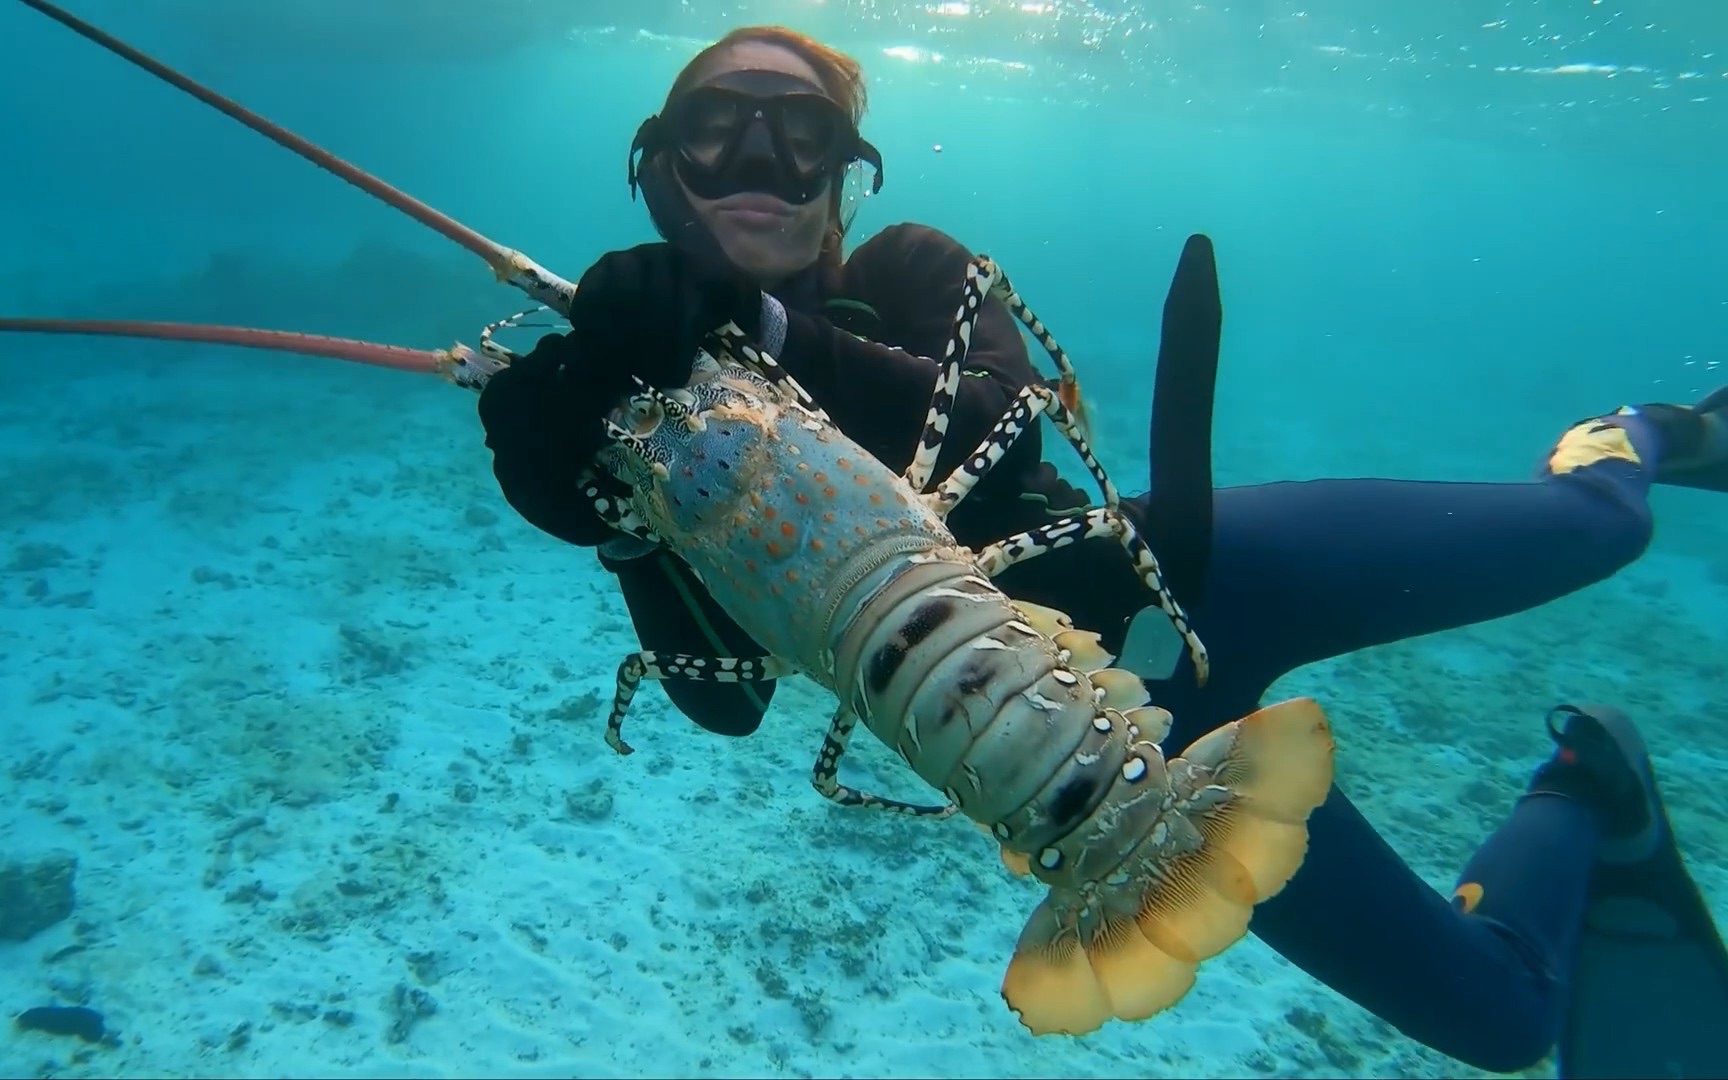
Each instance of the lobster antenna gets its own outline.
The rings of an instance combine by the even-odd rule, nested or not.
[[[576,286],[545,269],[520,252],[506,248],[420,201],[265,118],[189,78],[46,0],[22,0],[23,3],[217,110],[418,221],[487,261],[500,281],[516,288],[567,317]]]
[[[332,358],[373,366],[422,374],[435,374],[473,391],[481,389],[493,373],[508,364],[507,358],[478,354],[460,343],[445,350],[424,350],[307,333],[212,325],[139,321],[0,317],[0,332],[16,332],[119,337],[214,344]]]

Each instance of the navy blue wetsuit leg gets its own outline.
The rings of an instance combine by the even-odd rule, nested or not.
[[[1311,663],[1382,644],[1481,622],[1535,608],[1607,578],[1640,556],[1651,538],[1647,469],[1615,458],[1577,472],[1528,483],[1487,484],[1359,479],[1280,483],[1217,491],[1215,537],[1206,606],[1222,617],[1254,620],[1250,665],[1277,677]]]
[[[1507,615],[1543,604],[1608,577],[1642,553],[1650,538],[1649,467],[1609,458],[1574,472],[1522,484],[1426,483],[1371,479],[1284,483],[1217,491],[1213,548],[1203,602],[1190,614],[1213,656],[1211,686],[1194,689],[1185,670],[1169,683],[1151,684],[1154,700],[1175,712],[1172,749],[1254,709],[1272,682],[1299,666],[1364,648]],[[1523,798],[1465,870],[1458,900],[1441,895],[1410,870],[1337,788],[1311,818],[1308,859],[1284,891],[1255,910],[1252,931],[1293,963],[1418,1041],[1482,1069],[1510,1072],[1540,1060],[1557,1039],[1598,831],[1593,814],[1580,803],[1544,793]],[[1640,417],[1616,417],[1645,463],[1656,461],[1656,436]]]

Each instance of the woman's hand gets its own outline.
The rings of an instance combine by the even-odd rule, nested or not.
[[[663,241],[609,253],[596,262],[580,279],[570,317],[573,329],[568,337],[576,342],[598,390],[629,392],[631,374],[660,389],[686,385],[697,350],[704,336],[731,320],[753,337],[761,318],[762,292],[757,285],[733,270],[708,267]]]
[[[507,501],[531,524],[573,545],[596,546],[621,535],[601,521],[581,491],[591,477],[616,494],[618,487],[591,466],[606,442],[602,419],[636,388],[633,377],[664,390],[686,384],[702,336],[731,320],[753,335],[760,320],[762,291],[742,276],[699,268],[670,244],[656,243],[606,254],[581,278],[570,315],[571,332],[544,336],[536,347],[490,380],[479,401],[479,413],[494,460],[494,474]]]

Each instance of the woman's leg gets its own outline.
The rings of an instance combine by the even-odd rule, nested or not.
[[[1649,542],[1653,526],[1646,498],[1661,450],[1659,429],[1642,414],[1602,418],[1607,431],[1580,424],[1562,440],[1539,479],[1526,483],[1468,483],[1357,479],[1276,483],[1217,491],[1214,544],[1203,611],[1223,622],[1252,621],[1252,647],[1237,642],[1239,661],[1269,681],[1303,665],[1380,644],[1501,617],[1536,607],[1604,579],[1640,556]]]
[[[1283,892],[1256,908],[1250,930],[1298,967],[1415,1040],[1456,1059],[1488,1071],[1511,1072],[1535,1064],[1554,1047],[1563,1021],[1570,964],[1577,942],[1599,834],[1595,816],[1586,805],[1552,793],[1526,796],[1472,859],[1461,878],[1463,895],[1453,903],[1418,878],[1337,788],[1309,820],[1311,845],[1305,863]]]
[[[1662,431],[1647,417],[1626,414],[1578,425],[1561,440],[1539,480],[1526,484],[1453,484],[1366,480],[1279,484],[1220,491],[1207,593],[1193,616],[1203,639],[1216,644],[1213,685],[1202,690],[1174,681],[1149,684],[1156,702],[1175,709],[1178,720],[1169,745],[1176,748],[1235,715],[1278,676],[1313,660],[1529,609],[1607,577],[1643,552],[1652,530],[1646,495],[1660,463]],[[1417,877],[1337,789],[1311,817],[1307,861],[1282,893],[1256,909],[1252,931],[1302,969],[1427,1046],[1486,1070],[1512,1071],[1534,1064],[1553,1049],[1565,1016],[1570,973],[1602,830],[1599,809],[1554,787],[1558,755],[1469,862],[1450,901]]]
[[[1604,882],[1640,881],[1638,913],[1641,927],[1692,920],[1705,958],[1723,955],[1696,887],[1683,872],[1646,749],[1631,720],[1612,707],[1561,705],[1546,718],[1557,750],[1535,773],[1507,819],[1470,858],[1447,900],[1416,877],[1338,791],[1310,818],[1310,856],[1284,891],[1256,909],[1251,928],[1258,936],[1306,971],[1416,1040],[1488,1072],[1512,1072],[1538,1063],[1564,1035],[1574,1051],[1599,1055],[1605,1045],[1640,1076],[1677,1058],[1674,1043],[1648,1020],[1631,1019],[1610,1043],[1584,1037],[1575,1025],[1593,1023],[1572,1010],[1573,978],[1588,910]],[[1698,965],[1676,967],[1661,953],[1669,979],[1692,980],[1670,990],[1678,1000],[1721,999],[1722,978]],[[1664,978],[1621,952],[1614,972],[1586,972],[1598,992],[1604,979]],[[1685,1048],[1688,1065],[1723,1059],[1709,1040]]]

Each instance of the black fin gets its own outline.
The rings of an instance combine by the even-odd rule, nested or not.
[[[1597,1078],[1728,1077],[1728,1044],[1721,1032],[1728,1015],[1728,954],[1705,899],[1688,871],[1658,793],[1653,827],[1659,839],[1652,855],[1629,863],[1600,862],[1594,872],[1563,1031],[1557,1050],[1557,1075],[1564,1080],[1593,1080]]]
[[[1213,246],[1207,235],[1193,234],[1185,244],[1165,302],[1150,423],[1149,502],[1144,534],[1159,560],[1171,592],[1190,612],[1199,604],[1204,588],[1212,539],[1213,499],[1212,433],[1223,311]]]
[[[1691,464],[1664,464],[1659,468],[1656,483],[1664,486],[1687,487],[1699,490],[1728,493],[1728,456],[1719,456],[1710,460]],[[1728,385],[1717,389],[1689,408],[1696,413],[1718,414],[1717,422],[1728,423]]]

